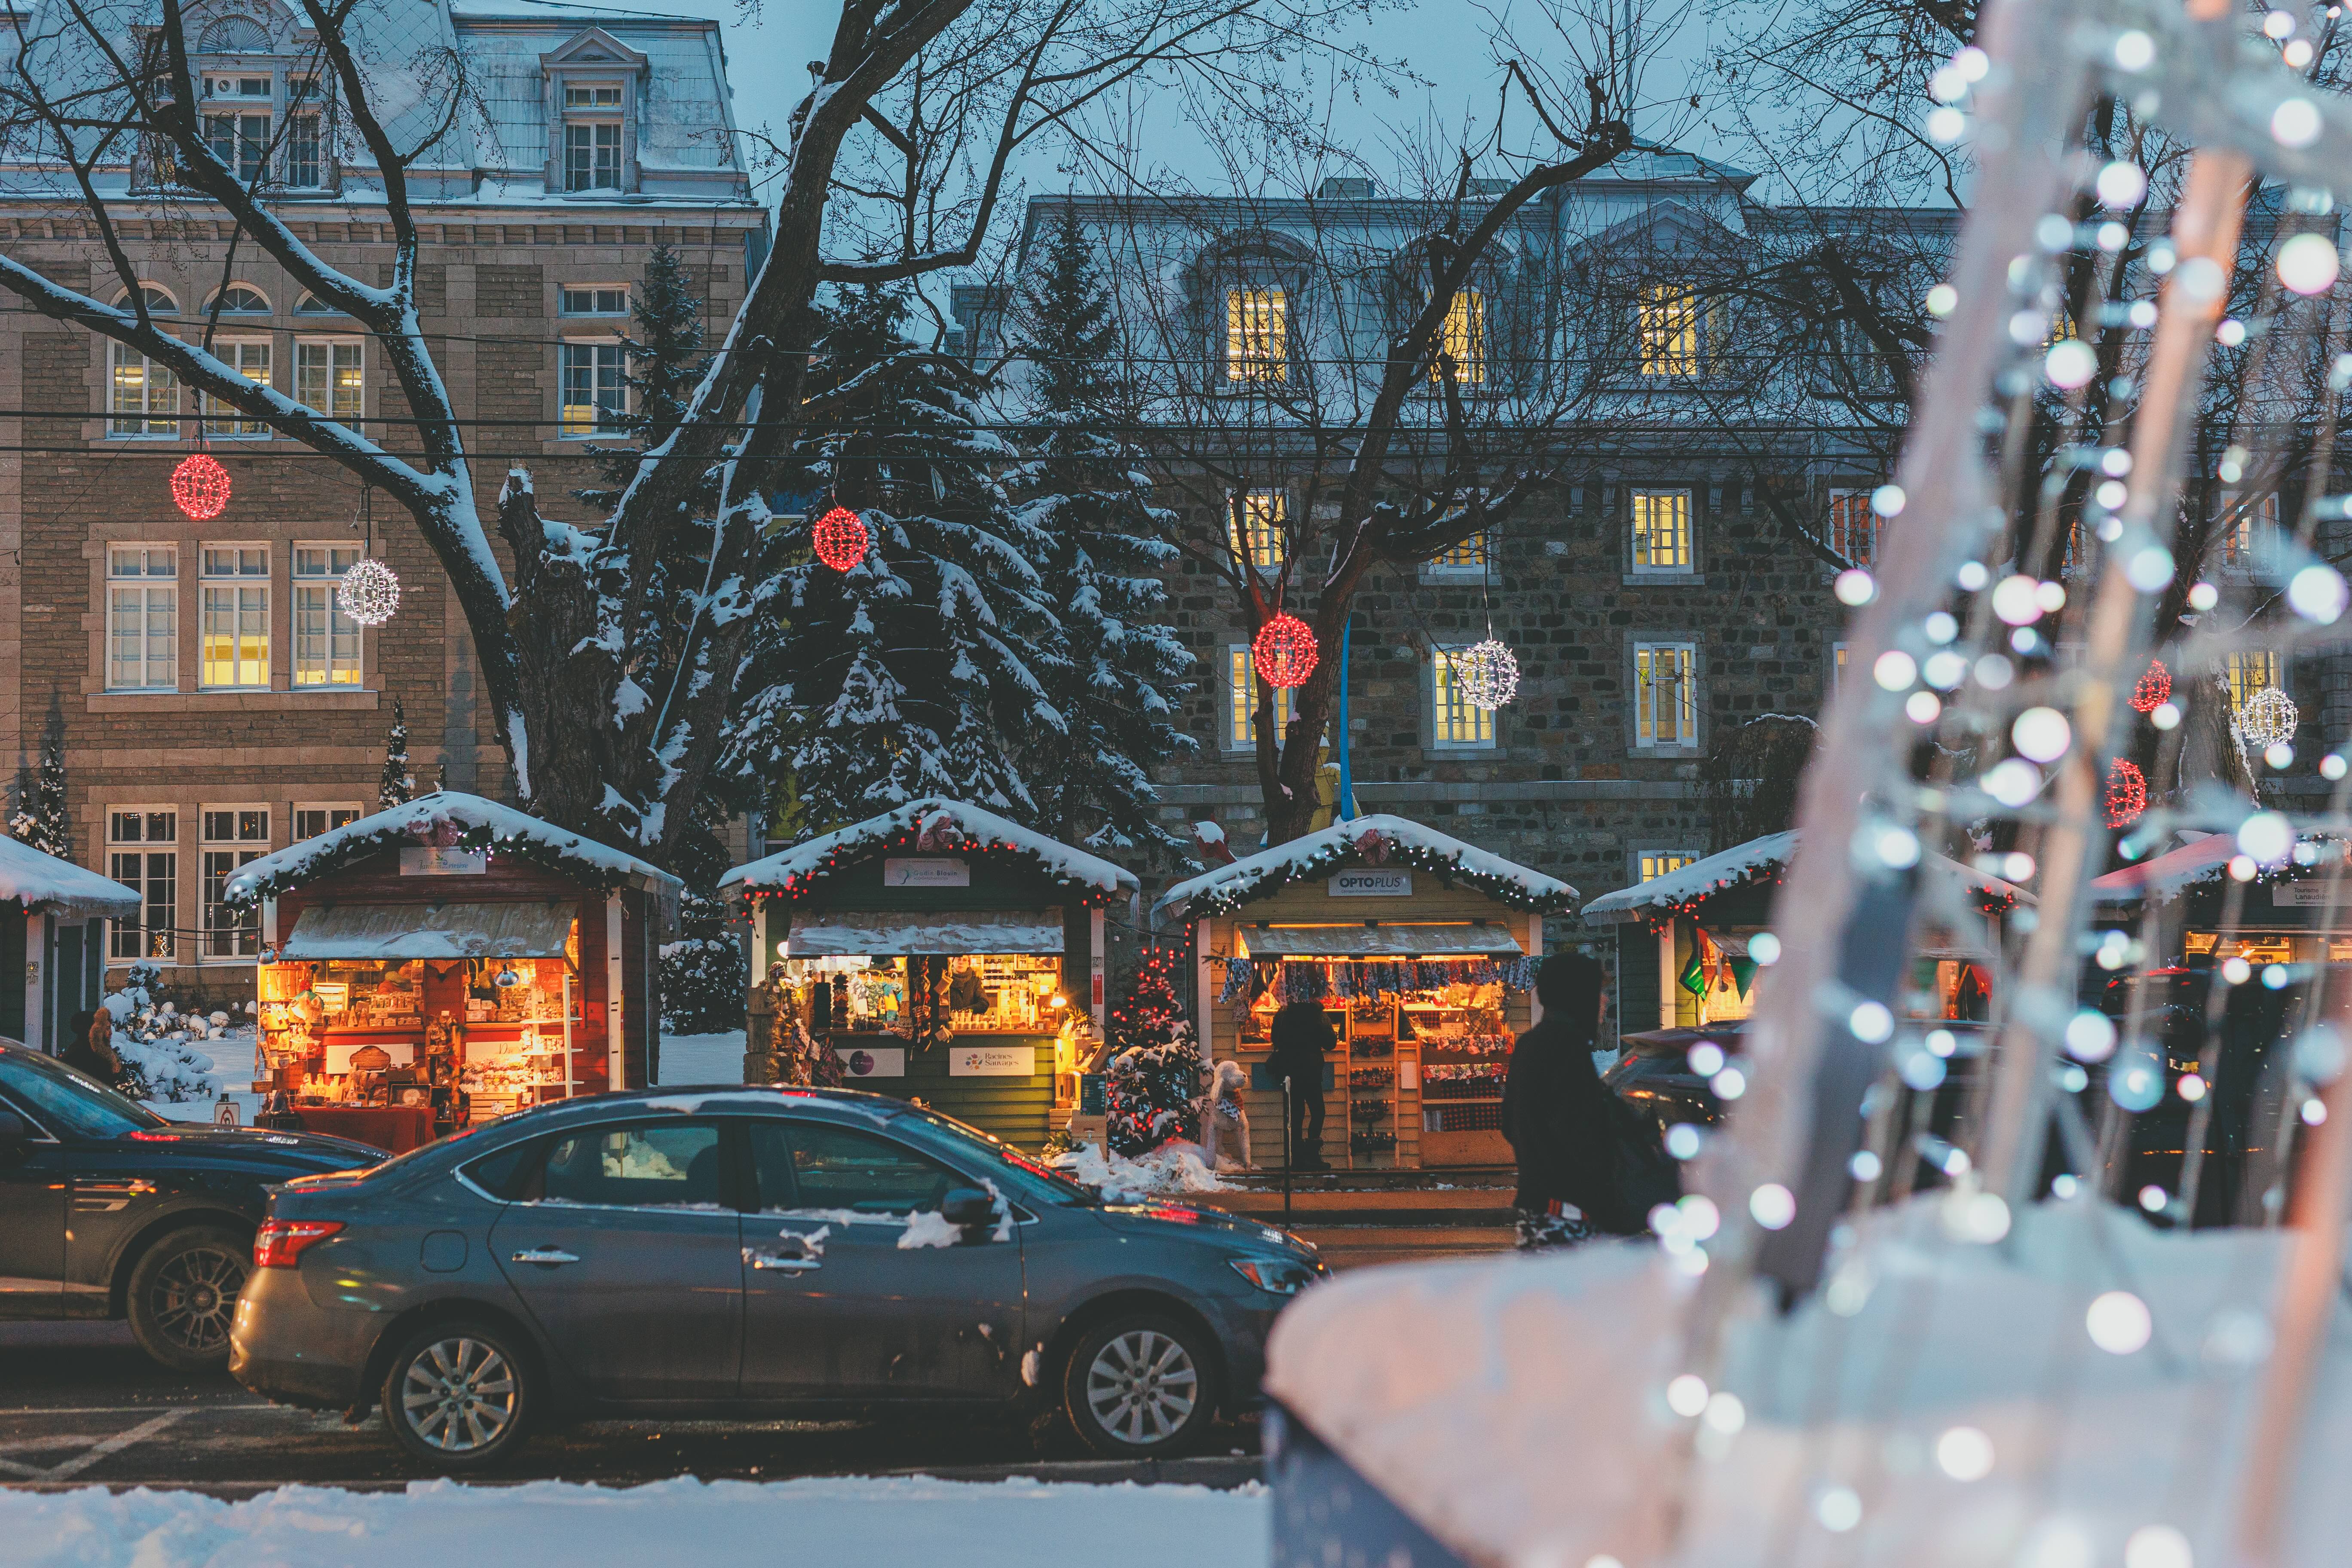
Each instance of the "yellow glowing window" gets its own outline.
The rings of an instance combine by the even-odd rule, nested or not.
[[[1689,644],[1637,644],[1635,649],[1636,742],[1639,746],[1682,746],[1696,744],[1695,647]]]
[[[1227,750],[1244,750],[1255,745],[1255,712],[1257,700],[1257,682],[1249,645],[1240,644],[1228,646],[1228,714],[1225,737]],[[1287,726],[1295,711],[1293,689],[1273,689],[1273,717],[1277,734]]]
[[[2224,562],[2234,564],[2251,561],[2257,548],[2275,538],[2280,521],[2279,498],[2275,491],[2252,495],[2231,491],[2223,493],[2221,521]]]
[[[267,342],[229,342],[215,344],[214,353],[251,382],[265,387],[272,385],[271,344]],[[268,437],[271,428],[263,421],[242,416],[228,404],[205,392],[201,397],[202,409],[206,416],[205,428],[209,435],[230,437]]]
[[[1832,489],[1830,495],[1827,542],[1832,550],[1857,566],[1869,566],[1874,561],[1881,520],[1870,506],[1870,491],[1864,489]]]
[[[1449,574],[1476,574],[1485,572],[1489,563],[1489,541],[1485,534],[1477,534],[1454,544],[1432,559],[1428,564],[1433,571]]]
[[[1447,360],[1451,362],[1454,379],[1461,384],[1480,384],[1486,379],[1484,296],[1476,290],[1465,289],[1456,294],[1448,309],[1438,343],[1439,356],[1431,366],[1431,379],[1434,382],[1444,378]]]
[[[2274,649],[2231,652],[2226,656],[2224,667],[2231,707],[2241,710],[2252,697],[2264,689],[2283,685],[2283,658]]]
[[[1234,513],[1231,529],[1230,547],[1254,568],[1263,571],[1279,570],[1286,558],[1286,492],[1279,489],[1247,491],[1234,498]]]
[[[1684,850],[1643,850],[1638,855],[1638,880],[1644,882],[1662,877],[1693,863],[1699,858],[1695,852]]]
[[[1639,330],[1642,375],[1652,377],[1688,377],[1700,374],[1702,355],[1700,306],[1696,295],[1672,285],[1656,284],[1645,289],[1639,302]]]
[[[1456,670],[1457,653],[1434,648],[1431,667],[1433,706],[1433,741],[1437,749],[1475,749],[1495,745],[1494,713],[1468,702],[1463,692]]]
[[[200,680],[203,687],[266,689],[269,685],[269,616],[268,554],[266,548],[256,546],[207,546],[203,551],[201,664]]]
[[[1248,383],[1277,383],[1286,380],[1286,298],[1281,289],[1238,287],[1226,290],[1226,370],[1229,380]]]
[[[1635,572],[1688,572],[1694,569],[1690,490],[1636,490],[1632,493],[1632,561]]]

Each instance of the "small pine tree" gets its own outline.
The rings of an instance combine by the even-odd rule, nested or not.
[[[385,760],[380,780],[379,805],[386,809],[408,803],[415,795],[415,779],[410,771],[408,735],[403,702],[396,697],[394,720],[388,736]]]
[[[1107,1087],[1107,1117],[1112,1151],[1128,1157],[1144,1153],[1174,1138],[1197,1139],[1203,1069],[1192,1025],[1184,1018],[1176,986],[1182,973],[1181,957],[1175,947],[1146,947],[1122,999],[1109,1009],[1107,1032],[1112,1058]]]
[[[1021,299],[1019,346],[1033,365],[1041,419],[1029,458],[1011,478],[1024,520],[1051,542],[1039,569],[1059,626],[1054,658],[1040,668],[1047,697],[1066,721],[1065,728],[1038,733],[1026,751],[1042,826],[1065,840],[1103,849],[1179,846],[1182,840],[1155,821],[1159,799],[1150,774],[1171,757],[1195,745],[1177,722],[1194,661],[1166,620],[1167,597],[1160,574],[1177,552],[1153,531],[1167,527],[1171,514],[1150,508],[1137,454],[1105,430],[1120,399],[1112,369],[1118,331],[1084,225],[1066,207],[1045,237],[1043,265]]]
[[[42,852],[65,860],[72,859],[71,821],[65,769],[65,721],[61,704],[53,697],[45,728],[37,771],[20,767],[16,785],[17,804],[7,823],[8,836]]]

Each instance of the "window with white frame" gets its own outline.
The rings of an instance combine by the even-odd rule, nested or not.
[[[1856,566],[1868,567],[1873,563],[1883,521],[1871,506],[1871,489],[1833,488],[1830,489],[1825,543],[1834,552]]]
[[[269,686],[269,555],[266,545],[209,544],[202,546],[200,686],[215,689],[267,689]]]
[[[265,387],[272,385],[272,343],[267,339],[215,342],[213,353],[249,381]],[[262,420],[245,416],[206,391],[200,395],[206,433],[211,436],[231,437],[266,437],[271,434],[270,426]]]
[[[1633,573],[1687,574],[1696,570],[1692,517],[1692,493],[1688,489],[1636,489],[1631,492],[1631,561]]]
[[[2252,493],[2221,491],[2219,530],[2224,563],[2234,565],[2249,563],[2278,537],[2280,517],[2280,498],[2276,491]]]
[[[1235,286],[1226,289],[1224,368],[1227,381],[1237,384],[1280,384],[1287,379],[1287,303],[1285,289],[1274,287]]]
[[[115,437],[176,437],[179,433],[179,385],[173,369],[128,345],[114,342],[110,346],[110,435]]]
[[[250,806],[206,806],[202,809],[201,956],[205,959],[254,958],[259,952],[258,910],[232,910],[226,903],[226,884],[239,868],[268,852],[270,842],[268,809]]]
[[[1439,750],[1491,750],[1496,744],[1495,713],[1470,703],[1464,695],[1459,671],[1459,649],[1433,648],[1429,668],[1433,748]]]
[[[294,823],[293,841],[298,842],[317,837],[358,820],[363,813],[359,805],[320,803],[299,803],[293,809]]]
[[[295,345],[295,400],[315,412],[339,421],[357,421],[362,417],[364,402],[363,342],[358,340],[298,340]]]
[[[1695,746],[1698,743],[1696,644],[1686,643],[1637,643],[1634,647],[1636,745],[1643,748]]]
[[[271,133],[271,108],[274,84],[270,75],[207,75],[204,79],[204,131],[208,148],[239,183],[249,187],[261,184],[265,176]]]
[[[1287,496],[1284,489],[1248,490],[1233,497],[1234,514],[1230,525],[1230,543],[1236,555],[1258,571],[1278,571],[1287,557]]]
[[[315,79],[289,78],[287,83],[288,116],[283,158],[284,184],[298,189],[319,189],[326,184],[329,165],[326,157],[324,97]]]
[[[1661,283],[1649,286],[1642,293],[1637,306],[1641,374],[1646,378],[1687,378],[1700,374],[1705,347],[1702,339],[1703,310],[1697,295],[1678,285]]]
[[[622,88],[616,83],[567,83],[563,88],[563,187],[566,191],[618,190],[622,184]]]
[[[1636,882],[1647,882],[1692,864],[1703,857],[1698,850],[1688,848],[1641,848],[1634,852]]]
[[[234,284],[219,290],[207,310],[223,314],[268,315],[271,310],[268,300],[257,289],[243,284]]]
[[[1256,743],[1255,713],[1258,699],[1258,682],[1250,646],[1246,644],[1228,645],[1227,711],[1223,732],[1224,750],[1236,751],[1252,749]],[[1272,718],[1278,738],[1295,714],[1295,689],[1286,688],[1271,688],[1273,700]]]
[[[567,316],[625,316],[629,311],[628,289],[623,285],[566,285],[559,288],[559,312]]]
[[[359,548],[351,544],[298,543],[292,549],[292,574],[294,656],[292,679],[295,687],[359,686],[362,680],[361,626],[341,606],[337,594],[342,578],[359,560]]]
[[[2268,688],[2284,686],[2284,657],[2278,650],[2236,650],[2224,656],[2224,675],[2233,712],[2241,711],[2254,695]]]
[[[1423,564],[1423,576],[1436,578],[1482,578],[1487,574],[1492,557],[1491,541],[1486,534],[1475,534],[1447,548]]]
[[[108,811],[109,876],[139,894],[142,907],[137,916],[119,917],[112,922],[110,958],[126,962],[145,958],[172,958],[174,953],[174,927],[176,916],[176,812],[163,808],[117,806]]]
[[[1429,374],[1433,383],[1443,383],[1449,360],[1456,384],[1479,385],[1486,380],[1486,309],[1483,293],[1474,289],[1463,289],[1449,304]]]
[[[560,430],[565,437],[623,433],[627,405],[623,347],[617,341],[566,341],[561,345]]]
[[[1830,660],[1827,671],[1827,688],[1829,697],[1833,700],[1840,693],[1847,660],[1848,643],[1837,642],[1831,646]]]
[[[107,688],[115,691],[170,691],[177,689],[177,553],[171,545],[118,544],[109,546]]]

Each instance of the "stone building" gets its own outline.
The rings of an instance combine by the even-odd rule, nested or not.
[[[118,926],[109,963],[158,962],[177,985],[249,994],[257,932],[219,907],[221,882],[237,864],[375,808],[395,706],[404,713],[415,785],[508,795],[504,757],[488,725],[462,618],[410,519],[328,458],[242,420],[197,422],[196,398],[133,353],[19,306],[0,314],[0,737],[18,762],[33,757],[53,710],[64,720],[76,859],[142,891],[145,918]],[[583,448],[620,406],[627,306],[656,241],[683,253],[715,336],[733,315],[768,237],[736,144],[719,26],[711,21],[519,0],[439,0],[420,9],[420,37],[365,37],[387,74],[432,45],[459,64],[477,107],[407,173],[421,246],[423,328],[462,419],[485,505],[509,466],[530,467],[548,515],[584,520],[572,489],[593,479]],[[215,353],[396,450],[416,447],[378,342],[310,298],[215,208],[128,159],[97,168],[99,188],[155,314],[199,334],[216,302]],[[270,209],[331,265],[367,284],[387,281],[394,251],[381,175],[319,90],[316,45],[290,9],[263,0],[206,5],[188,26],[209,123],[268,186]],[[53,167],[0,163],[0,250],[49,279],[111,303],[127,294],[97,241],[98,226]],[[404,589],[391,621],[363,629],[337,603],[340,575],[367,553],[391,565]],[[201,444],[232,480],[226,510],[199,523],[174,506],[168,476]]]

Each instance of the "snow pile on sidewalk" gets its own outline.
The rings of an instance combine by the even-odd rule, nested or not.
[[[747,1031],[741,1028],[701,1034],[663,1034],[657,1072],[660,1086],[685,1086],[742,1083],[744,1070],[743,1060],[747,1048]]]
[[[1105,1190],[1150,1194],[1218,1192],[1234,1190],[1207,1166],[1201,1145],[1183,1140],[1172,1140],[1148,1152],[1132,1158],[1112,1153],[1107,1162],[1100,1143],[1082,1144],[1055,1158],[1055,1167],[1081,1183]]]
[[[412,1568],[429,1563],[647,1564],[684,1562],[802,1565],[956,1563],[957,1568],[1090,1568],[1112,1560],[1124,1568],[1261,1568],[1269,1560],[1269,1501],[1260,1487],[1223,1492],[1194,1486],[1097,1486],[1020,1480],[985,1484],[893,1478],[808,1479],[769,1484],[677,1479],[622,1490],[556,1481],[475,1489],[446,1481],[412,1484],[404,1493],[363,1493],[293,1486],[231,1504],[188,1492],[0,1492],[0,1563],[26,1568]]]

